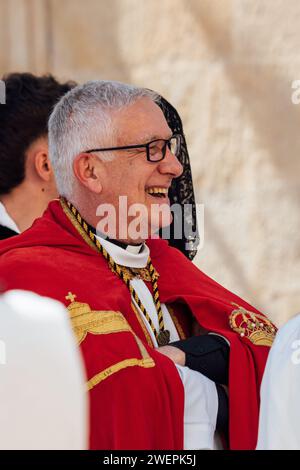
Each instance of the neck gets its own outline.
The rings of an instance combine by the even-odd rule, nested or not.
[[[125,240],[120,240],[115,238],[117,237],[111,237],[96,230],[95,227],[90,224],[85,220],[90,230],[96,235],[103,239],[115,244],[115,245],[119,246],[124,249],[126,249],[131,246],[137,247],[141,247],[141,245],[143,245],[145,241],[141,240],[140,242]]]
[[[133,239],[129,238],[119,237],[119,233],[124,233],[124,229],[123,231],[118,224],[118,216],[116,219],[117,227],[114,227],[115,229],[114,233],[109,233],[111,232],[104,233],[104,231],[96,229],[98,225],[101,220],[101,216],[96,216],[97,210],[98,205],[99,207],[98,200],[96,204],[92,196],[89,200],[82,198],[82,200],[78,197],[65,198],[65,200],[72,204],[79,213],[84,220],[89,226],[92,231],[100,237],[120,245],[120,246],[125,245],[125,246],[132,245],[142,245],[146,240],[141,238],[137,239]],[[107,222],[107,218],[106,214],[104,218]],[[125,232],[129,233],[126,229]]]
[[[35,219],[41,216],[43,212],[46,208],[50,199],[49,195],[46,188],[42,192],[42,188],[38,188],[30,185],[26,185],[23,183],[12,191],[11,193],[1,196],[1,201],[4,205],[9,215],[18,227],[21,233],[30,227]]]

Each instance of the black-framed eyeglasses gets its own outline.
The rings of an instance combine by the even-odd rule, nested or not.
[[[104,148],[100,148],[88,150],[82,153],[104,152],[107,151],[124,150],[145,148],[146,152],[147,160],[151,162],[159,162],[165,158],[166,152],[167,147],[174,156],[178,157],[179,155],[181,144],[181,134],[175,134],[169,139],[160,139],[154,140],[145,144],[132,145],[116,147]]]

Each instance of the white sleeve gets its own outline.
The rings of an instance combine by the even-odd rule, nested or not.
[[[184,450],[214,449],[214,437],[218,408],[218,397],[215,383],[200,373],[183,366],[176,365],[178,371],[184,386],[185,396],[184,419]]]

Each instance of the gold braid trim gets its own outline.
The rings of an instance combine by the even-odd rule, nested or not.
[[[160,344],[160,335],[155,328],[145,308],[138,297],[134,289],[130,284],[130,277],[123,269],[123,267],[118,265],[110,256],[105,249],[97,239],[92,231],[88,230],[88,226],[75,207],[63,198],[60,198],[61,205],[65,214],[81,235],[84,240],[95,250],[100,252],[106,260],[111,270],[117,274],[125,283],[129,289],[132,296],[135,298],[138,305],[142,312],[145,316],[159,344]],[[149,270],[152,284],[155,294],[153,299],[157,311],[160,333],[164,332],[168,335],[167,343],[161,343],[166,345],[169,341],[170,333],[165,331],[163,315],[159,298],[157,280],[159,276],[152,263],[150,256],[147,265]],[[153,344],[151,340],[152,348]],[[149,343],[148,338],[147,341]]]
[[[80,224],[77,220],[75,216],[68,207],[64,199],[60,197],[60,203],[65,214],[73,225],[74,225],[77,230],[80,234],[84,240],[93,250],[98,252],[97,248],[93,242],[84,230]]]
[[[171,307],[166,305],[167,310],[168,310],[171,317],[178,333],[181,340],[182,339],[186,339],[186,336],[181,325],[180,325],[179,321],[174,312],[174,309]]]
[[[134,334],[136,333],[133,333],[137,343],[139,347],[139,349],[143,359],[147,359],[147,360],[151,358],[147,350],[142,342],[139,337]]]
[[[137,366],[145,368],[150,368],[155,366],[154,360],[150,357],[146,359],[138,359],[134,358],[130,359],[126,359],[120,362],[115,364],[100,372],[91,378],[87,383],[87,389],[88,391],[92,389],[101,382],[120,370],[130,367]]]
[[[150,257],[149,257],[147,265],[149,270],[152,282],[153,290],[153,298],[155,305],[158,317],[158,319],[159,327],[160,331],[164,330],[164,323],[163,314],[159,297],[159,293],[158,288],[157,279],[155,276],[155,269],[153,265]],[[159,345],[158,334],[156,330],[157,329],[152,328],[156,337]]]

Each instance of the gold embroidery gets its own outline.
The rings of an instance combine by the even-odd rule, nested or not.
[[[96,334],[106,334],[130,331],[132,331],[129,325],[121,313],[116,311],[91,311],[90,307],[86,304],[81,304],[73,301],[68,307],[74,332],[77,338],[78,344],[80,344],[86,337],[87,333]]]
[[[156,366],[152,358],[148,357],[147,359],[142,359],[142,360],[134,358],[130,359],[126,359],[109,367],[106,369],[98,373],[90,379],[87,383],[87,389],[90,390],[100,383],[102,381],[106,379],[115,373],[119,371],[128,367],[137,366],[145,368],[150,368]]]
[[[263,346],[267,346],[271,347],[275,337],[277,329],[270,320],[261,314],[256,313],[249,311],[235,303],[231,302],[231,304],[239,308],[232,311],[229,317],[229,321],[230,327],[242,337],[248,338],[253,344]]]
[[[149,271],[147,267],[143,268],[129,268],[132,273],[133,277],[132,275],[133,279],[135,277],[142,280],[151,282],[152,279]],[[155,268],[154,269],[153,278],[157,281],[159,278],[159,274]]]
[[[71,293],[72,292],[68,292],[68,295],[66,296],[65,297],[66,300],[71,300],[69,301],[73,302],[77,296],[76,295]]]
[[[137,279],[141,279],[145,281],[151,281],[151,276],[149,272],[148,268],[129,268],[124,266],[118,265],[123,274],[124,279],[127,280]],[[154,276],[156,281],[159,278],[159,274],[155,269]],[[111,271],[116,274],[116,270],[112,267],[114,266],[110,266]]]
[[[87,384],[88,390],[92,389],[96,385],[114,373],[127,367],[136,366],[147,368],[155,366],[155,362],[149,355],[147,350],[142,342],[133,331],[124,316],[119,311],[92,311],[90,307],[87,303],[75,302],[76,294],[69,292],[65,299],[72,301],[67,308],[69,312],[73,329],[79,345],[85,339],[88,333],[93,334],[109,334],[123,332],[130,332],[133,336],[137,344],[142,359],[132,358],[126,359],[109,367],[103,371],[97,374],[89,380]]]
[[[106,334],[129,331],[135,336],[140,350],[143,357],[145,356],[141,348],[144,348],[147,355],[148,355],[142,343],[136,335],[123,315],[117,311],[92,311],[90,307],[87,303],[82,303],[71,300],[71,302],[67,308],[70,314],[73,330],[77,338],[78,344],[80,344],[86,337],[87,333],[96,334]],[[153,344],[146,328],[133,304],[132,307],[145,334],[148,344],[153,347]],[[69,292],[67,297],[67,299],[76,298],[77,296]]]

